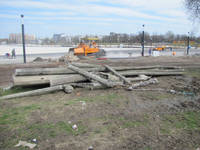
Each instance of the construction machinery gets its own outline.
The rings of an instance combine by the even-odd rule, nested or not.
[[[166,49],[166,46],[160,46],[152,49],[155,51],[162,51]]]
[[[96,42],[94,42],[100,39],[96,38],[83,38],[80,40],[82,40],[78,46],[79,47],[74,48],[70,48],[69,51],[69,53],[72,53],[77,56],[96,56],[98,58],[104,56],[105,56],[105,50],[101,49],[100,50]],[[85,42],[86,40],[87,42],[87,43]]]

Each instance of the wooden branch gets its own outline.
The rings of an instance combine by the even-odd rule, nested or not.
[[[104,65],[104,67],[110,71],[115,75],[119,77],[123,82],[124,80],[124,83],[130,84],[130,81],[116,71],[114,69],[107,65]]]
[[[64,87],[66,91],[67,87],[68,89],[69,87],[65,85],[65,86],[60,85],[58,86],[50,87],[36,90],[25,92],[14,94],[1,97],[0,98],[1,99],[5,99],[3,100],[7,99],[18,98],[28,96],[35,96],[39,95],[53,92],[58,91],[64,90],[63,89]]]
[[[98,76],[92,73],[90,73],[82,69],[80,69],[77,67],[70,65],[69,64],[68,68],[74,71],[75,71],[80,74],[84,76],[88,79],[91,80],[92,79],[99,82],[104,85],[108,87],[113,87],[116,85],[112,82],[109,82],[109,81]]]

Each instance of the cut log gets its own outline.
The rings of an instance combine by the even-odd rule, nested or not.
[[[104,65],[104,67],[110,71],[115,75],[119,77],[123,82],[124,80],[124,83],[129,84],[130,84],[130,81],[116,71],[114,69],[107,65]]]
[[[56,75],[38,76],[17,76],[13,77],[13,82],[14,80],[13,86],[23,86],[38,85],[49,84],[49,82],[51,86],[53,86],[65,84],[77,82],[80,82],[87,81],[87,77],[86,79],[84,76],[76,74],[73,74],[69,75]],[[132,77],[140,75],[153,76],[175,76],[182,75],[185,73],[183,72],[169,72],[161,71],[157,72],[139,71],[121,71],[118,73],[126,77]],[[135,78],[134,80],[134,78],[130,80],[132,81],[136,81],[141,79]]]
[[[65,89],[69,86],[64,86],[60,85],[58,86],[50,87],[36,90],[25,92],[14,94],[1,97],[0,98],[1,99],[5,99],[3,100],[7,99],[18,98],[28,96],[35,96],[39,95],[53,92],[58,91],[64,90],[62,89],[65,88]]]
[[[153,76],[177,76],[182,75],[185,73],[181,71],[173,72],[175,71],[170,72],[172,71],[163,71],[157,70],[159,71],[154,70],[156,71],[120,71],[119,73],[122,75],[127,77],[128,76],[136,76],[140,75]]]
[[[63,85],[63,88],[64,92],[68,94],[73,93],[71,92],[75,89],[70,85]]]
[[[131,90],[130,91],[134,89],[139,87],[143,87],[151,84],[155,84],[159,83],[157,79],[155,78],[154,78],[150,79],[151,80],[141,82],[134,84],[127,89],[127,90]]]
[[[53,75],[70,74],[75,74],[75,72],[65,67],[61,67],[63,68],[32,68],[16,69],[15,74],[17,76],[23,76],[40,75]],[[158,69],[178,69],[180,70],[175,70],[176,72],[178,71],[182,71],[179,69],[181,69],[180,67],[162,66],[147,66],[145,67],[112,67],[114,70],[119,71],[137,70],[141,70]],[[90,72],[95,71],[100,71],[104,72],[106,69],[105,67],[101,66],[94,68],[85,68],[85,70]]]
[[[99,82],[104,85],[108,87],[114,87],[115,86],[114,82],[109,82],[109,81],[98,76],[92,73],[90,73],[84,70],[79,68],[72,65],[69,65],[68,68],[74,71],[75,71],[80,74],[84,76],[88,79],[91,80],[91,79]]]
[[[15,76],[27,76],[42,75],[55,75],[70,74],[75,74],[77,73],[71,70],[72,69],[64,68],[25,68],[23,69],[16,69],[15,72]],[[85,70],[92,72],[99,71],[103,71],[106,69],[103,67],[99,67],[101,68],[86,68]]]
[[[92,90],[97,89],[103,89],[107,88],[107,87],[97,82],[92,82],[90,83],[72,83],[70,84],[74,87],[84,88]],[[123,83],[121,82],[115,82],[115,84],[119,86],[123,86]]]

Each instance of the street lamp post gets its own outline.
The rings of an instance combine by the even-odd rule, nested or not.
[[[142,39],[142,44],[141,42],[142,46],[142,51],[141,55],[144,56],[144,29],[145,25],[143,23],[142,27],[143,26]]]
[[[21,17],[22,23],[21,25],[22,29],[22,41],[23,49],[23,53],[24,63],[26,63],[26,57],[25,44],[25,39],[24,28],[24,24],[23,19],[24,15],[22,13]]]
[[[187,44],[187,55],[189,55],[190,43],[190,38],[189,33],[188,31]]]

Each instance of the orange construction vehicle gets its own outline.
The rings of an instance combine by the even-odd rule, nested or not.
[[[158,51],[162,51],[166,49],[166,46],[161,46],[159,47],[153,48],[153,50]]]
[[[99,49],[95,41],[99,40],[97,39],[99,38],[84,38],[84,41],[88,41],[90,43],[86,44],[86,43],[82,41],[78,46],[79,47],[74,48],[70,48],[69,51],[69,52],[75,54],[73,55],[82,56],[94,56],[98,57],[105,56],[105,51],[103,49]]]

